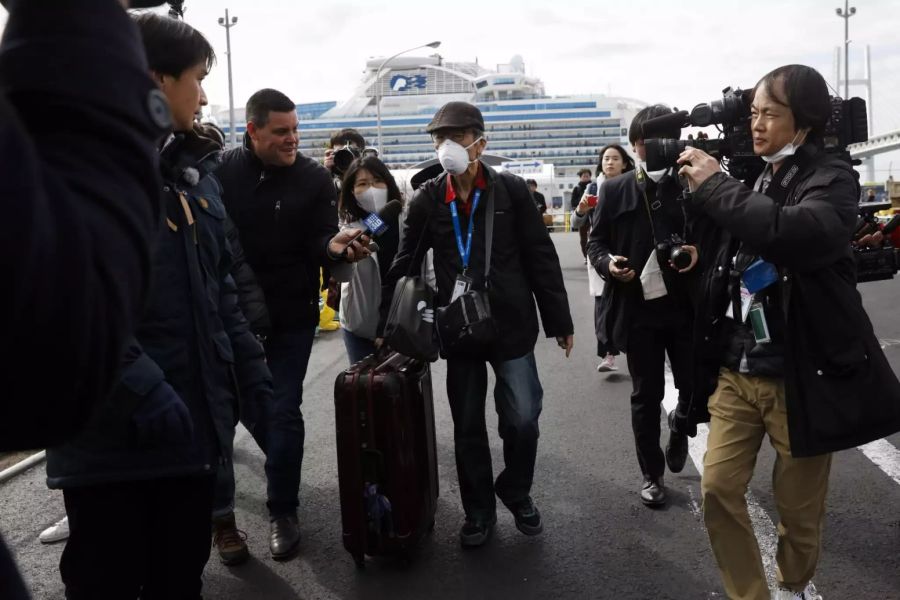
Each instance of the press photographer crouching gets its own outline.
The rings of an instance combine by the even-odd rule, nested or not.
[[[700,149],[687,147],[678,159],[693,191],[687,204],[701,253],[701,274],[695,331],[696,372],[691,418],[702,421],[705,407],[711,417],[702,483],[704,518],[727,594],[730,598],[769,599],[770,591],[744,497],[765,434],[777,452],[773,477],[774,499],[779,512],[776,599],[820,598],[810,583],[818,561],[832,452],[860,445],[900,430],[900,386],[883,354],[855,287],[854,260],[849,242],[855,226],[859,189],[856,173],[823,135],[835,108],[822,75],[807,66],[789,65],[770,72],[748,95],[753,151],[767,163],[752,189],[723,172],[718,162]]]
[[[693,433],[684,426],[690,395],[692,313],[688,293],[688,274],[696,263],[696,248],[684,245],[686,230],[681,200],[682,188],[672,167],[655,170],[647,170],[643,130],[644,123],[655,118],[672,116],[672,110],[656,104],[641,110],[630,123],[629,138],[640,161],[637,169],[606,180],[602,183],[588,241],[588,255],[591,266],[607,281],[597,318],[598,337],[607,349],[625,352],[633,386],[631,397],[632,421],[638,460],[643,477],[639,497],[646,506],[661,506],[666,500],[663,478],[667,463],[671,472],[681,472],[688,450],[687,435]],[[679,391],[679,405],[669,418],[678,418],[664,455],[660,445],[660,411],[665,392],[665,353],[670,357],[675,384]],[[677,124],[664,128],[664,133],[678,137],[681,128]]]

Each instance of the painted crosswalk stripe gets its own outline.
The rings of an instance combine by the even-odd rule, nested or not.
[[[900,450],[895,446],[886,440],[881,439],[859,447],[860,451],[885,473],[897,483],[900,484]]]
[[[776,581],[775,576],[777,541],[777,531],[772,521],[751,492],[748,490],[746,497],[749,514],[755,535],[759,544],[762,560],[770,588],[774,587]],[[696,437],[689,439],[689,454],[699,474],[703,475],[703,460],[706,450],[709,430],[707,424],[699,424]],[[666,372],[666,390],[663,404],[667,414],[676,407],[678,394],[671,372],[667,367]]]

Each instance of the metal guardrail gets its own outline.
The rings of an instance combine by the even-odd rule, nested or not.
[[[43,461],[46,457],[46,451],[43,450],[28,457],[6,469],[0,472],[0,483],[4,482],[24,472]]]
[[[856,144],[852,144],[847,147],[852,157],[861,159],[866,158],[882,153],[900,149],[900,130],[884,134],[871,137],[868,141]]]

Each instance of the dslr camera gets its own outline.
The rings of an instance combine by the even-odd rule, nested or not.
[[[649,120],[642,126],[647,155],[647,170],[657,170],[677,166],[677,157],[689,146],[697,148],[716,158],[732,176],[745,182],[752,182],[762,171],[766,164],[754,154],[750,118],[750,90],[733,89],[728,87],[723,90],[723,99],[696,105],[690,112],[682,111]],[[867,141],[868,134],[866,102],[858,96],[847,100],[831,96],[832,111],[823,136],[825,151],[839,155],[848,162],[853,163],[846,149],[849,144]],[[713,139],[695,139],[682,140],[653,138],[660,133],[672,130],[673,126],[682,127],[705,127],[715,125],[721,136]]]
[[[363,152],[357,147],[348,142],[342,147],[335,149],[333,156],[334,164],[335,169],[342,173],[346,172],[354,160],[359,159]]]
[[[667,264],[670,260],[676,270],[681,270],[690,266],[692,260],[690,254],[682,249],[686,243],[678,234],[672,234],[665,240],[657,244],[656,250],[658,259],[668,259],[664,262],[660,260],[660,264]]]

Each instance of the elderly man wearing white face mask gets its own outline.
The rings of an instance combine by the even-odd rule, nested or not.
[[[539,331],[535,299],[548,337],[553,338],[568,356],[573,346],[573,326],[557,253],[524,180],[508,173],[498,173],[479,159],[486,146],[484,119],[476,106],[462,102],[450,102],[441,108],[427,128],[445,172],[422,185],[410,202],[401,245],[383,285],[381,331],[388,315],[391,294],[398,279],[417,270],[429,249],[433,249],[437,291],[435,303],[440,329],[440,309],[474,291],[487,298],[496,334],[491,342],[480,339],[468,343],[465,349],[443,342],[441,352],[447,360],[447,391],[454,423],[455,449],[461,496],[466,517],[460,533],[461,544],[468,547],[484,545],[496,522],[496,494],[513,514],[517,528],[528,536],[542,532],[542,518],[530,496],[537,450],[538,424],[543,395],[533,351]],[[494,481],[485,420],[488,362],[497,378],[495,396],[500,435],[504,443],[505,468]]]

